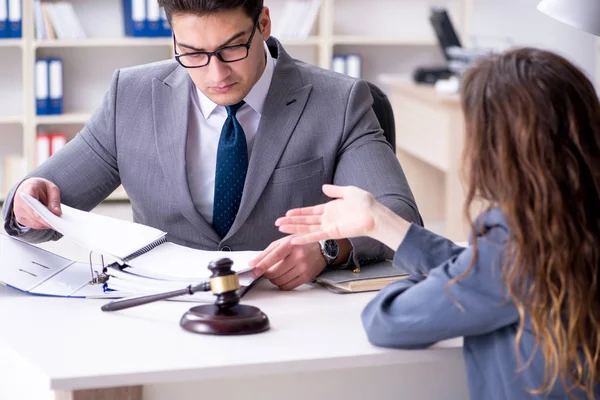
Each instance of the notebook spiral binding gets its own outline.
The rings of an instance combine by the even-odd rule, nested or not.
[[[127,262],[149,251],[162,244],[167,242],[166,236],[163,236],[163,237],[140,249],[123,259],[124,262]]]

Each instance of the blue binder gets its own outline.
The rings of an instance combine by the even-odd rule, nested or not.
[[[55,115],[62,114],[63,110],[63,61],[59,58],[52,58],[48,60],[49,91],[49,114]]]
[[[22,38],[22,5],[21,0],[8,0],[8,14],[9,32],[10,30],[9,36],[13,38]]]
[[[49,78],[48,59],[38,59],[35,63],[35,87],[36,109],[36,115],[47,115],[50,113],[49,98]]]
[[[8,22],[8,0],[0,0],[0,39],[10,37],[10,32]]]
[[[123,10],[123,17],[125,32],[126,36],[135,37],[143,37],[148,36],[146,0],[122,0]]]
[[[160,36],[165,37],[171,37],[172,35],[172,31],[165,12],[163,8],[161,8],[160,11],[160,15],[161,27]]]
[[[160,8],[158,4],[158,0],[147,0],[146,6],[147,36],[152,37],[157,37],[161,36],[161,32],[162,28],[161,23]]]

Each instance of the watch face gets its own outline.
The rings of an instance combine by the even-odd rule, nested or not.
[[[326,240],[324,244],[324,251],[327,256],[333,259],[337,258],[339,252],[339,248],[337,242],[334,240]]]

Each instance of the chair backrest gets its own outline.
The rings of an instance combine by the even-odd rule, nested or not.
[[[395,121],[391,104],[386,94],[374,84],[370,82],[368,82],[374,102],[372,106],[382,129],[385,137],[390,144],[396,153],[396,142]]]

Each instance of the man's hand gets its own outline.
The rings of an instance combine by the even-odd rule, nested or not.
[[[13,211],[16,221],[20,224],[33,229],[52,229],[37,213],[33,211],[21,197],[20,194],[25,193],[38,200],[45,205],[53,213],[59,217],[62,213],[60,206],[60,190],[54,183],[42,178],[31,178],[22,182],[15,193],[13,205]]]
[[[326,265],[324,258],[321,253],[319,245],[315,243],[300,245],[291,245],[292,236],[288,236],[272,243],[258,256],[249,263],[254,269],[254,276],[258,276],[262,275],[283,290],[291,290],[303,284],[311,281],[322,272]]]

